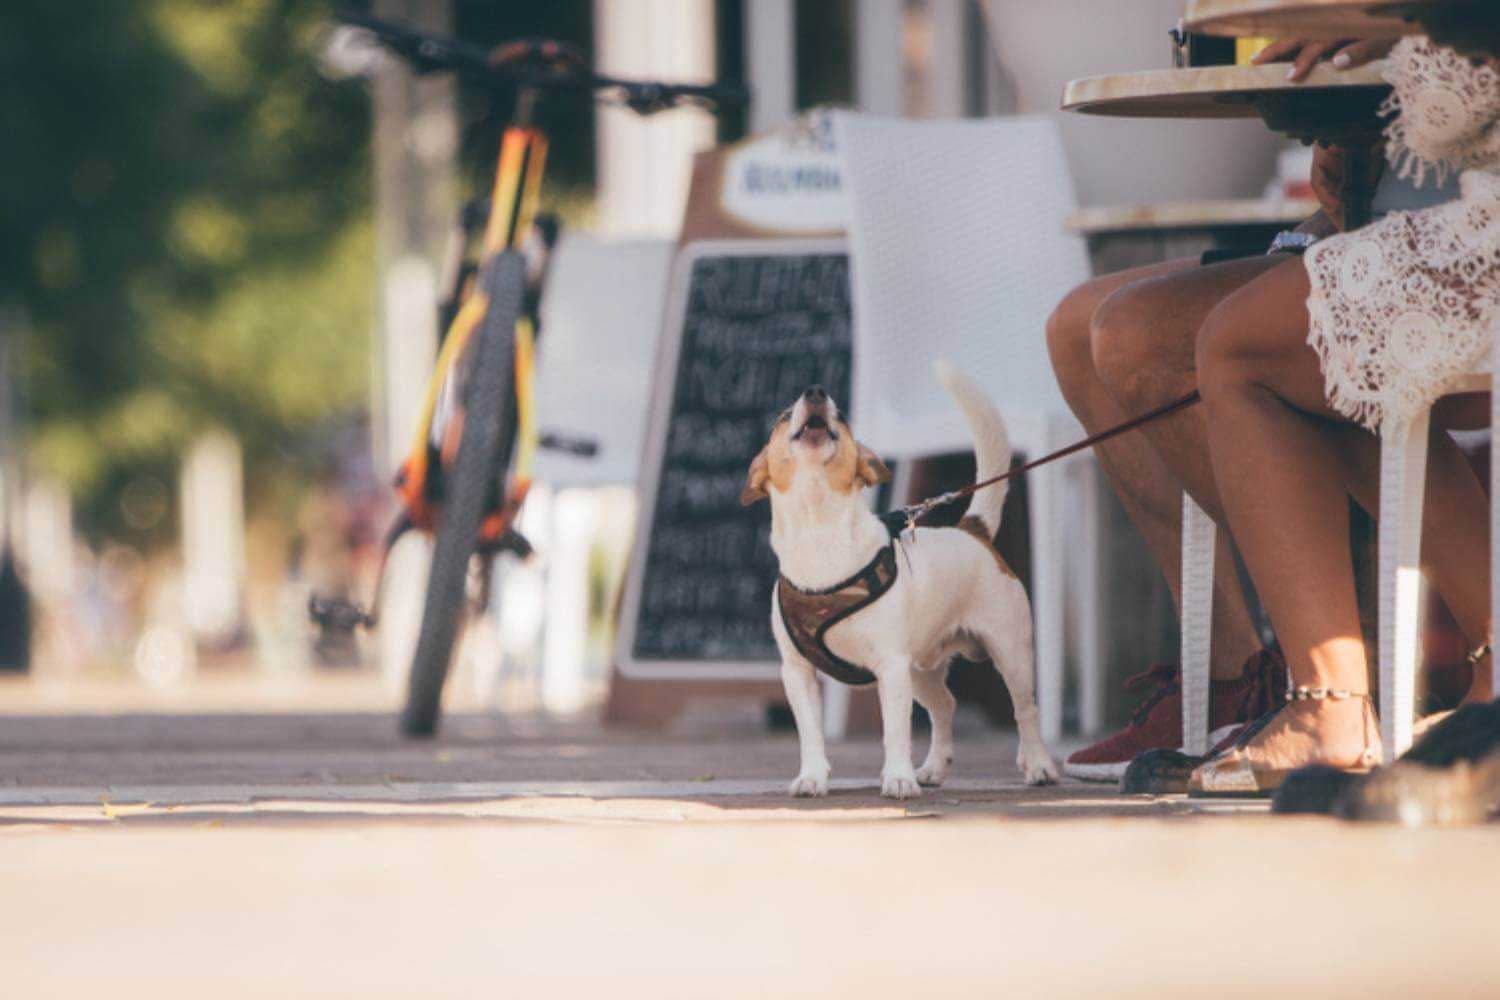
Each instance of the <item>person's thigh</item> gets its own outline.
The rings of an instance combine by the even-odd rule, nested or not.
[[[1124,270],[1096,277],[1078,286],[1066,295],[1054,310],[1047,323],[1048,346],[1054,368],[1058,376],[1066,385],[1082,379],[1094,380],[1090,334],[1095,310],[1114,292],[1132,284],[1197,266],[1196,259],[1181,259]]]
[[[1301,258],[1286,259],[1223,299],[1205,320],[1198,338],[1196,362],[1205,393],[1212,393],[1217,385],[1252,383],[1270,390],[1291,406],[1311,415],[1348,423],[1348,419],[1331,408],[1326,401],[1325,384],[1318,355],[1308,343],[1308,314],[1306,305],[1311,286]]]
[[[1284,255],[1253,257],[1149,275],[1117,288],[1096,307],[1091,328],[1091,350],[1095,366],[1104,382],[1125,402],[1135,406],[1157,402],[1159,393],[1180,391],[1184,379],[1190,381],[1196,362],[1196,340],[1205,320],[1224,300],[1285,261]]]

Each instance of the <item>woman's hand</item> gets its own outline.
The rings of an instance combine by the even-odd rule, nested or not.
[[[1287,39],[1274,42],[1258,53],[1252,61],[1256,66],[1290,60],[1292,64],[1287,75],[1287,79],[1298,82],[1305,79],[1320,61],[1329,60],[1338,70],[1348,70],[1384,58],[1399,39],[1339,40]]]

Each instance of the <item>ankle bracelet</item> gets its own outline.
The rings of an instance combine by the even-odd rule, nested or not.
[[[1466,660],[1471,666],[1476,664],[1491,653],[1491,643],[1486,642],[1467,654]]]
[[[1349,690],[1318,687],[1299,686],[1289,690],[1285,696],[1286,701],[1316,701],[1331,700],[1340,701],[1369,697],[1368,692],[1354,692]]]

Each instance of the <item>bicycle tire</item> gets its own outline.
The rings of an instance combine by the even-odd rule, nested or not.
[[[515,326],[522,314],[526,280],[525,258],[510,250],[493,257],[481,273],[480,284],[490,302],[470,348],[466,384],[463,390],[463,425],[453,468],[444,472],[444,487],[421,623],[408,681],[407,701],[399,723],[403,734],[413,737],[430,737],[436,732],[441,709],[441,697],[461,624],[469,562],[475,551],[485,509],[509,460],[517,424],[514,373]]]

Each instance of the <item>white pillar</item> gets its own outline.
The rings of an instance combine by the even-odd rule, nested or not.
[[[751,133],[758,134],[771,130],[792,119],[796,113],[795,16],[793,0],[753,0],[744,7],[747,74],[751,95],[749,124]]]
[[[202,640],[229,638],[241,622],[246,566],[242,460],[239,442],[227,431],[215,430],[200,435],[190,447],[184,461],[180,489],[181,528],[184,569],[184,602],[191,631]]]
[[[691,154],[714,145],[716,120],[706,110],[686,108],[662,112],[644,119],[625,108],[601,106],[596,113],[597,156],[597,218],[599,231],[610,236],[671,236],[679,230],[691,175]],[[713,0],[594,0],[595,68],[602,73],[619,77],[692,82],[710,82],[715,76],[715,24]]]
[[[399,59],[384,59],[373,83],[377,255],[380,293],[372,386],[372,434],[378,475],[391,476],[409,444],[413,415],[424,393],[434,358],[436,277],[457,207],[453,165],[458,135],[451,76],[441,73],[417,78]],[[376,0],[372,12],[377,16],[435,33],[452,32],[451,0]]]
[[[17,540],[22,551],[17,554],[26,571],[27,581],[36,597],[45,602],[65,600],[74,590],[74,545],[72,496],[59,480],[48,477],[40,477],[31,482],[25,492],[21,513],[21,529]]]
[[[574,488],[558,492],[555,500],[551,551],[548,566],[542,693],[545,706],[550,711],[565,713],[578,710],[584,703],[589,614],[589,555],[597,522],[597,502],[592,490]]]
[[[940,118],[963,117],[966,112],[968,61],[968,42],[965,36],[970,23],[970,7],[973,0],[927,0],[931,49],[928,61],[929,115]]]
[[[905,4],[896,0],[855,0],[855,99],[860,110],[874,114],[900,116],[904,111],[903,99],[904,63],[902,45]]]
[[[438,292],[432,263],[415,253],[398,257],[386,268],[384,285],[382,385],[384,404],[381,439],[384,443],[381,470],[388,475],[394,473],[409,452],[426,393],[428,380],[435,361],[438,334],[436,308]]]

